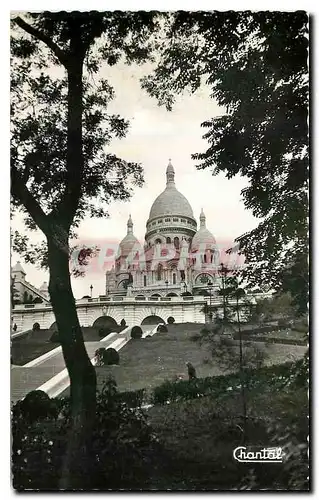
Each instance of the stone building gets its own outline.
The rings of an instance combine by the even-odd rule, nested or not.
[[[131,296],[140,298],[174,296],[185,294],[192,295],[206,295],[209,287],[212,292],[218,288],[220,277],[218,271],[220,263],[220,254],[214,237],[206,225],[206,217],[202,209],[199,219],[199,229],[189,201],[177,190],[175,182],[175,172],[170,159],[166,171],[166,186],[163,192],[153,202],[146,225],[145,243],[142,245],[134,235],[133,221],[130,214],[127,224],[127,233],[120,243],[117,255],[112,269],[106,272],[106,296]]]
[[[42,302],[45,303],[49,303],[49,299],[48,286],[46,282],[43,283],[39,289],[35,287],[30,283],[26,279],[26,274],[19,260],[11,269],[11,283],[13,299],[14,303],[17,304]]]

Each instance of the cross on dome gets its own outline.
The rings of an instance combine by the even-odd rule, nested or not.
[[[175,186],[175,181],[174,183],[175,177],[175,173],[174,168],[171,162],[171,159],[169,159],[169,162],[166,170],[167,186]]]
[[[131,217],[131,213],[129,216],[129,218],[127,224],[127,234],[132,234],[133,232],[133,222]]]
[[[200,218],[200,226],[201,228],[205,228],[206,226],[206,217],[204,213],[203,208],[201,209]]]

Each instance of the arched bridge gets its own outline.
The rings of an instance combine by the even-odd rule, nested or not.
[[[94,326],[98,327],[107,325],[112,327],[116,324],[120,324],[124,318],[126,325],[139,324],[154,324],[162,321],[166,323],[169,317],[173,317],[176,322],[181,323],[186,322],[205,323],[205,317],[204,306],[211,303],[215,313],[222,313],[222,302],[220,298],[209,299],[203,296],[159,297],[152,296],[141,300],[137,297],[122,297],[112,298],[102,297],[81,299],[76,302],[77,311],[80,323],[82,327]],[[12,324],[17,324],[17,332],[32,329],[34,323],[39,323],[41,329],[53,328],[55,324],[54,314],[50,304],[27,304],[23,305],[16,305],[12,313]]]

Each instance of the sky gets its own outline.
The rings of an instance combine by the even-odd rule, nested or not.
[[[127,220],[131,213],[134,225],[134,235],[144,243],[145,227],[151,206],[156,197],[165,189],[166,181],[165,171],[170,157],[175,170],[175,181],[177,189],[187,198],[193,208],[194,216],[198,221],[201,208],[205,212],[207,226],[218,241],[223,240],[232,241],[238,236],[255,227],[259,223],[250,211],[245,209],[240,192],[247,184],[247,179],[240,177],[229,180],[222,174],[214,177],[209,170],[197,171],[195,167],[196,162],[190,157],[192,153],[205,151],[208,143],[201,138],[204,131],[200,125],[206,119],[220,115],[224,112],[209,95],[209,89],[204,87],[194,95],[185,94],[179,96],[173,111],[169,112],[163,107],[159,107],[155,99],[148,96],[140,86],[139,79],[150,70],[150,66],[143,67],[119,65],[111,68],[106,66],[102,68],[101,74],[103,78],[107,77],[115,90],[116,96],[109,106],[109,112],[119,114],[130,121],[131,125],[126,139],[114,140],[108,148],[109,151],[128,161],[140,162],[143,166],[145,182],[143,188],[135,188],[133,197],[127,202],[113,202],[109,207],[110,218],[104,219],[84,219],[78,231],[80,243],[105,241],[113,243],[118,242],[125,236]],[[103,268],[91,270],[88,266],[85,278],[72,278],[72,288],[76,298],[90,294],[90,286],[93,285],[93,296],[105,293],[105,272]],[[19,255],[12,253],[12,264],[20,260],[27,274],[26,279],[38,288],[44,281],[48,281],[48,272],[24,263]],[[23,233],[24,228],[21,216],[12,220],[12,227]],[[42,232],[33,233],[34,241],[42,241]]]

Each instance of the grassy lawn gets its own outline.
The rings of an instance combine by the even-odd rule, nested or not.
[[[207,377],[225,373],[216,362],[212,361],[208,346],[200,346],[198,342],[191,341],[191,337],[202,329],[204,325],[196,324],[186,324],[182,325],[168,325],[169,333],[156,333],[153,337],[130,341],[120,352],[120,366],[96,367],[98,390],[110,373],[114,375],[120,391],[135,390],[145,388],[152,389],[168,379],[172,379],[178,374],[183,374],[186,378],[187,372],[185,364],[188,360],[195,366],[198,377]],[[276,364],[300,358],[304,353],[306,348],[302,346],[296,346],[277,344],[272,344],[265,347],[268,355],[266,364]]]
[[[307,420],[308,404],[306,391],[301,389],[281,393],[263,392],[248,394],[249,425],[246,439],[243,444],[241,433],[236,425],[243,425],[240,415],[241,403],[238,394],[229,395],[213,400],[209,397],[162,406],[155,406],[147,411],[149,420],[164,447],[166,453],[160,475],[151,479],[154,488],[191,489],[201,490],[210,489],[226,490],[237,488],[243,477],[248,474],[253,464],[239,463],[232,458],[233,450],[240,445],[278,446],[278,442],[270,442],[266,430],[269,420],[273,419],[286,431],[294,422],[298,422],[299,434],[299,442],[307,443],[308,424]],[[255,464],[261,485],[268,489],[273,488],[283,480],[283,464]]]
[[[25,336],[12,339],[11,348],[12,364],[21,366],[46,353],[60,345],[59,343],[54,343],[50,342],[50,338],[53,333],[53,329],[44,329],[37,331],[31,331]],[[99,332],[99,328],[87,327],[82,327],[84,341],[87,342],[100,341]]]

